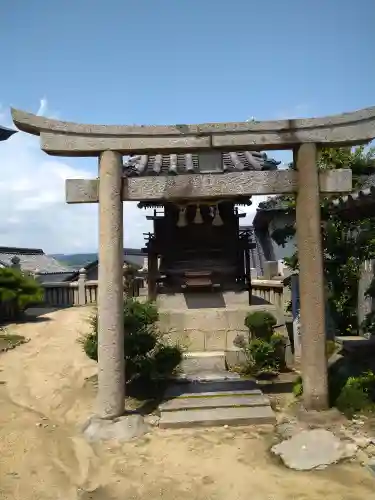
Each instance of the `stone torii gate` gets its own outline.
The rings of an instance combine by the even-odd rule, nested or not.
[[[319,194],[346,192],[351,190],[351,170],[317,172],[317,148],[366,144],[375,137],[375,106],[356,112],[321,118],[258,122],[212,123],[195,125],[139,126],[84,125],[54,120],[12,109],[13,122],[21,131],[40,136],[41,149],[52,156],[99,157],[99,174],[96,180],[66,180],[66,199],[68,203],[99,203],[99,288],[98,311],[99,315],[98,382],[97,411],[101,418],[111,418],[123,415],[125,398],[123,340],[124,333],[122,300],[123,294],[122,270],[123,262],[123,201],[163,201],[177,199],[214,199],[224,197],[297,193],[296,213],[301,309],[302,374],[304,386],[304,403],[307,409],[325,409],[328,405],[323,268],[321,243]],[[167,175],[136,177],[124,177],[123,172],[123,155],[133,154],[198,153],[200,163],[222,165],[222,151],[266,150],[293,149],[297,171],[240,171],[227,173],[205,174],[190,171],[178,176]]]

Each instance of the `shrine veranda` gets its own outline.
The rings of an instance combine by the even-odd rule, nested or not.
[[[325,409],[328,404],[324,293],[320,225],[320,195],[351,192],[351,170],[317,171],[318,148],[366,144],[375,137],[375,107],[350,113],[320,118],[284,120],[280,121],[139,126],[86,125],[52,120],[12,108],[13,121],[19,130],[40,136],[41,149],[52,156],[99,157],[98,179],[69,179],[66,183],[66,203],[99,203],[99,324],[97,412],[102,418],[113,418],[123,414],[125,396],[123,342],[123,201],[137,201],[143,206],[162,206],[165,210],[162,218],[155,214],[155,231],[148,241],[150,292],[154,296],[167,292],[190,291],[204,288],[229,290],[248,289],[251,283],[247,253],[250,241],[240,233],[236,205],[249,203],[251,196],[290,193],[296,193],[296,222],[299,263],[301,341],[301,366],[304,388],[303,398],[306,409]],[[258,151],[292,149],[297,170],[277,170],[277,163]],[[124,163],[122,157],[126,155],[131,157]],[[160,257],[160,270],[156,264]]]

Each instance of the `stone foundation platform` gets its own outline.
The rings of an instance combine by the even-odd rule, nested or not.
[[[247,293],[235,294],[230,293],[218,294],[210,294],[185,294],[163,295],[158,297],[158,302],[160,317],[160,328],[165,334],[166,338],[179,343],[190,352],[217,351],[221,352],[233,349],[233,342],[238,335],[249,335],[244,323],[245,317],[250,311],[263,310],[269,311],[276,317],[280,332],[287,336],[283,311],[268,303],[249,306]]]

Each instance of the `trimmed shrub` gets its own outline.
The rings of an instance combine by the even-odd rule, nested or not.
[[[272,333],[277,323],[276,319],[269,311],[260,310],[247,315],[245,319],[245,326],[249,329],[250,335],[250,339],[247,343],[243,338],[241,344],[238,344],[244,351],[247,361],[245,369],[245,373],[255,375],[276,374],[284,364],[285,352],[285,340],[283,336]]]
[[[247,364],[245,370],[246,373],[255,375],[276,374],[284,364],[285,350],[285,339],[280,335],[274,334],[267,340],[260,338],[255,338],[249,341],[248,345],[244,349],[247,361]]]
[[[158,320],[158,311],[156,305],[151,302],[140,302],[133,298],[127,298],[124,302],[124,328],[125,332],[124,341],[125,377],[129,394],[136,396],[153,397],[177,369],[182,360],[182,349],[178,346],[165,345],[162,341],[161,336],[156,324]],[[98,318],[96,313],[90,320],[91,331],[81,339],[84,350],[88,357],[97,361],[98,357]]]
[[[352,418],[355,413],[374,409],[375,374],[369,370],[358,377],[350,377],[347,381],[336,401],[335,406],[348,417]]]
[[[357,371],[356,368],[352,370],[346,366],[346,370],[342,369],[329,372],[329,392],[330,406],[334,406],[349,418],[352,418],[355,413],[365,411],[374,410],[375,392],[375,375],[371,370],[362,372],[357,375],[349,376],[349,373]],[[302,378],[298,377],[293,386],[293,393],[295,397],[300,397],[303,393],[303,385]]]
[[[0,312],[3,304],[4,312],[8,309],[5,305],[10,305],[9,309],[15,317],[21,315],[30,306],[40,304],[43,300],[43,290],[38,282],[31,276],[24,273],[20,269],[6,268],[0,268]],[[0,317],[0,320],[10,319],[4,316],[4,318]]]
[[[245,326],[249,329],[251,336],[260,339],[269,340],[273,334],[273,330],[277,323],[276,319],[270,312],[261,310],[248,314],[245,319]]]

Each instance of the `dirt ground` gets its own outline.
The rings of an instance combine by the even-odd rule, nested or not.
[[[96,364],[86,358],[76,339],[85,331],[90,310],[84,308],[57,311],[43,316],[38,321],[13,326],[8,330],[32,339],[28,343],[0,355],[0,500],[138,500],[142,499],[189,500],[309,500],[325,498],[340,500],[375,499],[375,478],[365,469],[354,463],[333,466],[325,470],[308,473],[294,472],[287,469],[268,454],[272,434],[267,429],[251,428],[170,431],[155,429],[148,435],[136,441],[120,445],[114,442],[91,446],[81,436],[81,427],[92,412],[95,393],[94,384],[89,380],[96,372]]]

